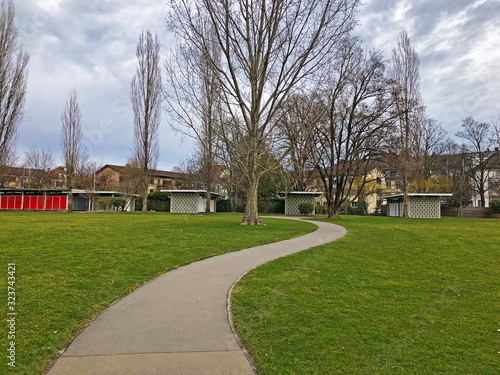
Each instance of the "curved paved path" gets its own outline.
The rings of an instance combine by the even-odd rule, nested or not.
[[[232,331],[228,317],[228,294],[234,282],[244,273],[274,259],[338,239],[348,232],[342,227],[330,223],[314,222],[319,228],[314,232],[301,237],[221,255],[190,264],[161,275],[111,306],[95,319],[71,344],[50,370],[47,375],[78,375],[89,374],[110,375],[145,374],[149,375],[180,374],[229,374],[242,375],[255,373]]]

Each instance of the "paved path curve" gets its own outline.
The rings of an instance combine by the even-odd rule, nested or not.
[[[120,375],[137,374],[154,375],[207,374],[250,375],[254,372],[231,328],[228,316],[228,294],[234,282],[242,275],[250,270],[270,261],[287,255],[338,239],[348,233],[344,228],[330,223],[314,222],[319,228],[314,232],[297,238],[216,256],[181,267],[158,277],[111,306],[95,319],[71,344],[50,370],[47,375]]]

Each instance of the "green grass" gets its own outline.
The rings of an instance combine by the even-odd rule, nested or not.
[[[7,313],[7,263],[16,263],[16,355],[16,369],[9,371],[6,356],[9,341],[5,329],[1,335],[2,361],[0,365],[0,373],[35,374],[43,372],[48,364],[93,317],[119,298],[129,293],[140,285],[167,271],[188,263],[215,255],[297,236],[315,230],[312,224],[264,218],[265,227],[240,226],[241,217],[231,216],[176,215],[157,213],[92,213],[0,212],[1,231],[0,256],[3,273],[1,280],[3,295],[3,314]]]
[[[500,363],[500,221],[488,219],[409,219],[374,217],[344,217],[332,222],[346,227],[350,231],[344,239],[274,261],[250,272],[234,288],[232,305],[236,326],[244,344],[255,359],[260,374],[499,374]]]

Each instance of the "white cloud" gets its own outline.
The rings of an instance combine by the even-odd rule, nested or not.
[[[31,57],[26,108],[28,117],[20,130],[20,155],[34,145],[51,149],[59,154],[60,115],[70,88],[77,87],[83,114],[83,123],[95,160],[104,162],[124,163],[129,155],[132,139],[132,117],[129,100],[130,83],[136,67],[135,49],[140,32],[146,28],[158,33],[162,47],[162,55],[166,56],[174,43],[173,37],[166,31],[167,2],[155,0],[128,1],[112,0],[23,0],[16,3],[16,20],[20,33],[19,41]],[[387,59],[402,29],[406,28],[421,59],[422,93],[430,115],[443,123],[452,135],[458,129],[462,118],[471,114],[481,121],[487,121],[498,114],[497,95],[500,90],[499,60],[500,56],[500,21],[497,16],[500,12],[500,2],[493,0],[468,1],[430,0],[415,1],[379,0],[368,0],[359,15],[361,24],[359,31],[367,45],[383,50]],[[161,125],[160,168],[171,168],[191,153],[191,143],[181,145],[179,137],[169,129],[165,118]]]

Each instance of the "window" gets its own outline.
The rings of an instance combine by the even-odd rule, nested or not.
[[[388,181],[386,183],[387,188],[391,188],[391,183],[392,182]]]

